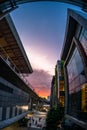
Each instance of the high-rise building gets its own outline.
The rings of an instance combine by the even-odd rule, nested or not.
[[[56,109],[57,105],[56,98],[57,98],[56,91],[56,80],[55,76],[53,76],[51,84],[51,90],[50,101],[50,105],[51,107],[55,107]]]
[[[55,77],[54,75],[52,80],[51,87],[51,95],[50,99],[51,107],[53,107],[57,108],[59,102],[60,104],[61,102],[62,107],[64,107],[64,98],[65,94],[64,89],[64,74],[63,65],[63,61],[59,60],[58,60],[56,65],[55,68]]]
[[[57,65],[57,84],[58,88],[57,86],[58,90],[58,99],[62,106],[63,108],[64,106],[65,96],[65,92],[64,79],[64,71],[63,66],[64,62],[62,60],[58,60],[57,63],[56,67]]]

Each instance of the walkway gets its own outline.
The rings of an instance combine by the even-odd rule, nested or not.
[[[31,117],[29,116],[28,120],[29,118],[27,125],[27,127],[37,128],[40,129],[44,127],[45,126],[46,114],[47,113],[41,112],[35,112]]]
[[[23,130],[41,130],[41,128],[36,128],[30,127],[26,128],[28,127],[24,127],[20,129]]]
[[[45,118],[41,117],[33,117],[29,119],[27,125],[27,127],[35,128],[40,129],[44,127],[45,125]]]

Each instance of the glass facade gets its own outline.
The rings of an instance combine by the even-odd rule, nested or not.
[[[87,115],[87,103],[86,101],[87,97],[87,93],[85,93],[84,89],[86,89],[87,85],[87,81],[85,77],[85,75],[83,63],[80,55],[76,47],[75,48],[69,61],[68,60],[67,69],[68,78],[69,86],[69,102],[68,106],[69,106],[68,110],[68,114],[72,115],[73,116],[81,119],[84,120],[87,118],[85,114],[86,113]]]
[[[81,43],[84,50],[87,56],[87,29],[86,31],[83,27],[82,29],[79,37],[80,44]]]

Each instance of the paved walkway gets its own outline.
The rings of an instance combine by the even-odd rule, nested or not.
[[[45,125],[45,118],[43,117],[32,117],[28,120],[27,127],[31,128],[29,127],[33,128],[42,129]]]
[[[21,130],[41,130],[41,128],[37,128],[31,127],[22,127]]]
[[[46,114],[47,113],[43,112],[36,111],[35,113],[31,115],[29,113],[27,116],[28,118],[27,127],[24,127],[20,129],[23,130],[43,130],[41,129],[45,126],[46,122],[45,124],[46,120],[45,122],[46,118]]]
[[[41,128],[36,128],[31,127],[31,128],[26,129],[28,130],[41,130]]]

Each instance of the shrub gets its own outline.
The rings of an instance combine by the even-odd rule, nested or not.
[[[60,107],[62,106],[60,105],[56,108],[52,108],[48,111],[46,121],[46,130],[57,130],[57,125],[61,123],[59,122],[63,119],[64,115],[64,108]]]

